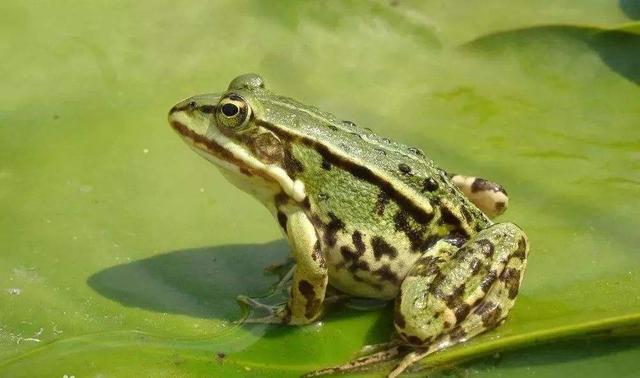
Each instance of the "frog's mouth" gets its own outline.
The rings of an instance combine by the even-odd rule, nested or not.
[[[238,158],[227,149],[193,130],[180,121],[174,120],[170,120],[170,124],[175,131],[181,136],[183,140],[199,154],[221,167],[232,171],[236,170],[247,176],[252,176],[256,175],[260,176],[259,172],[251,168],[242,160]]]
[[[256,177],[264,179],[270,185],[278,185],[286,193],[297,201],[302,201],[306,196],[303,183],[298,180],[292,180],[281,167],[268,165],[262,162],[247,152],[247,150],[225,135],[215,127],[209,127],[209,121],[204,119],[200,120],[194,119],[179,108],[174,107],[169,114],[169,122],[171,126],[193,150],[203,157],[226,171],[238,173],[246,177]],[[193,125],[190,127],[186,124]]]

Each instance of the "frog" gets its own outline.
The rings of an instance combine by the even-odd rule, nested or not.
[[[270,91],[259,74],[245,74],[234,78],[223,92],[198,95],[183,99],[169,110],[168,123],[194,151],[215,165],[231,184],[254,197],[268,209],[288,243],[294,261],[286,303],[270,306],[244,296],[238,298],[250,306],[267,311],[266,315],[252,319],[256,322],[303,326],[323,319],[334,292],[348,296],[394,302],[394,334],[391,342],[369,348],[369,353],[344,364],[310,372],[308,376],[342,373],[366,368],[371,365],[392,360],[399,361],[387,375],[393,378],[429,355],[493,329],[504,322],[517,297],[527,262],[529,243],[525,232],[514,223],[493,221],[507,208],[508,194],[501,185],[482,178],[451,173],[437,166],[421,149],[391,140],[332,114]]]

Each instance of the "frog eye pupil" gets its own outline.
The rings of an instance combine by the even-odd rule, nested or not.
[[[239,113],[239,108],[235,105],[231,103],[227,103],[222,106],[222,112],[225,116],[230,117],[234,116]]]

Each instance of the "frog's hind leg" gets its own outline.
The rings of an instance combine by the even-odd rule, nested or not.
[[[395,328],[402,339],[417,350],[406,355],[401,363],[389,375],[394,378],[412,364],[430,354],[464,341],[498,326],[506,317],[516,298],[527,261],[528,243],[525,234],[516,226],[510,223],[503,223],[493,225],[475,235],[459,248],[440,240],[416,262],[402,284],[400,293],[396,300]]]
[[[403,347],[398,345],[398,343],[390,343],[389,347],[369,355],[355,359],[343,365],[317,370],[304,375],[302,377],[313,377],[345,373],[361,370],[369,366],[395,359],[402,355],[403,351]]]
[[[467,198],[491,218],[497,217],[506,211],[509,199],[505,190],[500,184],[480,178],[455,174],[447,174],[456,186],[464,193]]]

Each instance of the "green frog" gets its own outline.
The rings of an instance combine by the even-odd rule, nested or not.
[[[171,109],[168,116],[170,125],[194,151],[217,166],[232,184],[256,197],[272,213],[289,244],[295,261],[287,303],[277,306],[267,306],[243,297],[249,305],[269,309],[268,314],[253,321],[297,325],[309,324],[322,317],[329,301],[328,287],[346,295],[395,301],[395,339],[372,353],[343,365],[316,371],[309,375],[329,374],[355,370],[374,363],[395,359],[401,362],[388,374],[393,377],[429,354],[464,341],[501,324],[514,304],[527,262],[528,242],[525,233],[513,223],[494,223],[491,219],[506,210],[509,197],[501,185],[480,178],[449,173],[438,167],[420,149],[395,142],[318,109],[270,92],[259,75],[246,74],[233,79],[224,93],[198,95],[180,102]]]

